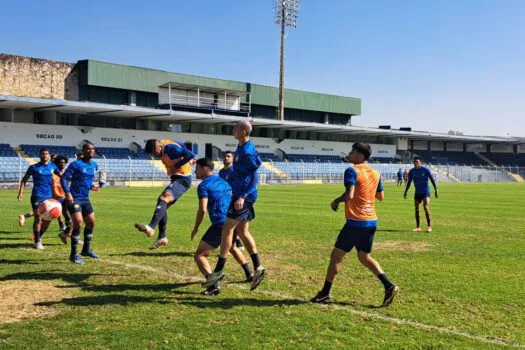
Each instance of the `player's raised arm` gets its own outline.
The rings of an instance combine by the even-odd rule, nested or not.
[[[19,185],[17,198],[19,202],[20,201],[23,199],[23,192],[26,186],[27,181],[28,181],[32,174],[32,166],[29,166],[27,170]]]
[[[74,170],[74,164],[76,163],[71,163],[66,170],[62,175],[60,179],[60,183],[63,189],[66,196],[66,200],[71,203],[72,203],[73,199],[71,195],[69,185],[69,181],[71,180]]]

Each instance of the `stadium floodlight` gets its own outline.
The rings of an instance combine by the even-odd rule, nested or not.
[[[280,51],[280,68],[279,91],[279,119],[284,121],[284,44],[286,27],[296,28],[300,0],[275,0],[274,7],[275,23],[280,25],[281,32]]]

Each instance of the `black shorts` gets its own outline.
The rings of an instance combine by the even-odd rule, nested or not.
[[[341,230],[335,244],[335,247],[344,251],[348,253],[355,247],[358,252],[362,251],[367,253],[371,253],[373,242],[374,236],[377,227],[361,227],[349,226],[347,223]]]
[[[175,203],[191,186],[191,176],[171,176],[171,183],[164,189],[163,193],[167,192],[171,194]]]
[[[68,210],[72,216],[75,213],[82,213],[83,217],[87,216],[94,212],[94,210],[89,200],[78,200],[74,199],[73,204],[68,207]]]
[[[30,200],[31,200],[31,205],[33,210],[35,210],[46,200],[51,198],[37,198],[32,196]]]
[[[414,196],[414,200],[417,202],[422,202],[425,198],[430,197],[430,193],[426,193],[420,194],[416,193]]]
[[[245,199],[243,207],[239,210],[235,209],[235,202],[240,197],[232,197],[232,199],[227,213],[227,217],[234,220],[239,221],[250,221],[255,219],[255,211],[253,206],[255,202],[247,202]]]
[[[205,242],[214,248],[214,249],[219,247],[221,243],[222,237],[222,232],[223,224],[215,224],[211,226],[210,226],[203,236],[201,240]],[[235,232],[233,238],[232,242],[235,242],[237,239],[237,235]]]

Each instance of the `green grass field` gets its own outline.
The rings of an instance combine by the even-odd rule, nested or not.
[[[17,203],[15,191],[0,191],[0,297],[4,299],[0,311],[0,348],[5,349],[114,349],[257,348],[262,349],[351,348],[484,348],[525,347],[525,186],[517,184],[441,184],[439,199],[432,199],[434,233],[413,233],[413,202],[402,198],[402,189],[387,184],[385,201],[377,205],[380,223],[373,255],[401,290],[393,304],[387,309],[374,308],[382,302],[383,292],[381,283],[358,263],[353,252],[345,259],[345,264],[332,289],[333,305],[314,305],[307,302],[322,286],[330,252],[344,220],[342,212],[334,213],[328,208],[331,199],[342,192],[342,186],[325,185],[279,186],[262,187],[251,231],[258,243],[262,261],[269,271],[269,276],[256,291],[250,292],[249,285],[239,283],[244,274],[232,258],[228,260],[222,294],[216,297],[201,297],[200,276],[191,255],[199,242],[189,240],[197,206],[196,192],[194,187],[169,211],[169,245],[153,252],[146,248],[154,241],[132,229],[133,222],[148,222],[160,188],[150,189],[135,188],[107,189],[91,195],[98,222],[92,247],[104,258],[79,267],[68,262],[69,249],[58,240],[56,222],[44,237],[45,251],[34,251],[30,245],[31,222],[21,229],[16,224],[17,215],[29,209],[29,190],[23,203]],[[198,233],[203,234],[208,225],[207,219]]]

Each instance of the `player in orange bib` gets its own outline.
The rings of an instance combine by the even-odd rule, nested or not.
[[[159,235],[157,241],[148,249],[156,249],[169,243],[166,236],[167,216],[167,209],[181,197],[191,186],[192,171],[190,161],[195,157],[193,153],[178,143],[168,140],[163,140],[151,139],[146,142],[145,148],[145,152],[160,157],[162,162],[166,166],[167,175],[170,176],[171,182],[159,197],[151,220],[149,224],[145,224],[135,223],[135,228],[144,233],[149,237],[153,236],[157,225],[159,228]]]
[[[370,256],[372,248],[374,235],[377,227],[377,217],[375,209],[375,200],[383,201],[384,197],[383,187],[379,173],[367,164],[371,151],[370,145],[361,143],[355,143],[347,159],[352,165],[344,173],[345,192],[331,203],[332,210],[337,211],[340,203],[345,202],[345,211],[346,223],[340,232],[331,255],[331,258],[323,288],[311,301],[317,303],[329,303],[331,286],[336,275],[341,270],[343,257],[355,247],[357,251],[358,260],[373,273],[382,283],[385,289],[385,296],[381,306],[386,307],[391,303],[399,288],[390,282],[377,261]]]

